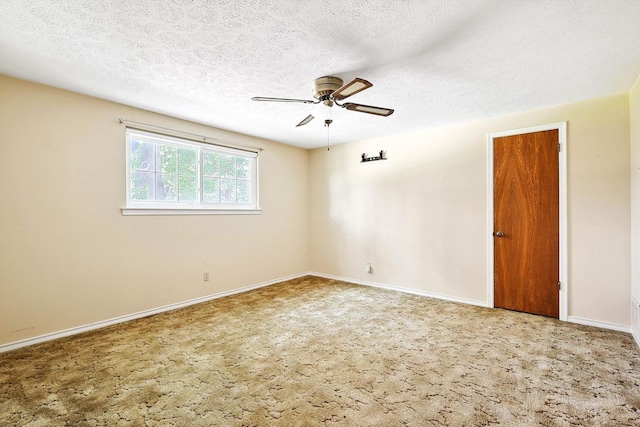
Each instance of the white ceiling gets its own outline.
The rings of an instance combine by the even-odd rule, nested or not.
[[[640,74],[640,0],[533,0],[529,1],[375,0],[4,0],[0,1],[0,73],[58,87],[226,129],[307,148],[326,145],[327,133],[318,119],[301,128],[294,126],[310,112],[310,104],[251,102],[252,96],[312,99],[311,82],[323,75],[339,76],[346,82],[357,76],[373,82],[373,87],[348,99],[352,102],[394,108],[393,116],[383,117],[338,109],[330,130],[332,144],[400,133],[627,92]]]

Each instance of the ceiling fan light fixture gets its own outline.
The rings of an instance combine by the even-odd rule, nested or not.
[[[322,117],[326,120],[332,120],[333,116],[332,110],[333,102],[329,100],[326,101],[320,104],[321,106]]]
[[[372,86],[370,82],[360,78],[355,78],[355,79],[338,89],[332,94],[332,98],[337,100],[341,100],[360,92]]]

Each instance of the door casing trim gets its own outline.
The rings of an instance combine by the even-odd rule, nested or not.
[[[495,138],[558,129],[558,140],[560,145],[559,158],[559,233],[560,239],[559,258],[559,264],[561,287],[559,291],[559,320],[568,321],[568,291],[569,287],[568,266],[568,235],[567,200],[567,121],[562,122],[546,124],[523,128],[487,133],[487,306],[494,309],[494,239],[493,235],[494,227],[494,186],[493,182],[494,166],[493,158],[494,158],[493,142]]]

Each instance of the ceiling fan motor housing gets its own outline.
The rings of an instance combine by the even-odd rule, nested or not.
[[[343,85],[343,80],[337,77],[330,76],[326,76],[315,79],[313,83],[313,96],[317,99],[324,101],[324,100],[328,99],[329,96]]]

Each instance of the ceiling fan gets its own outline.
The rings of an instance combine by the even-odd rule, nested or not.
[[[370,82],[360,78],[356,78],[347,84],[343,84],[343,80],[337,77],[329,76],[325,76],[313,80],[313,95],[316,100],[309,100],[280,98],[256,97],[250,98],[254,101],[285,102],[311,104],[317,104],[321,107],[318,111],[314,111],[297,124],[296,127],[303,126],[315,118],[314,114],[323,116],[325,126],[329,126],[332,122],[331,115],[331,108],[334,104],[348,110],[383,116],[390,116],[395,111],[392,109],[347,102],[342,104],[338,102],[373,86]]]

